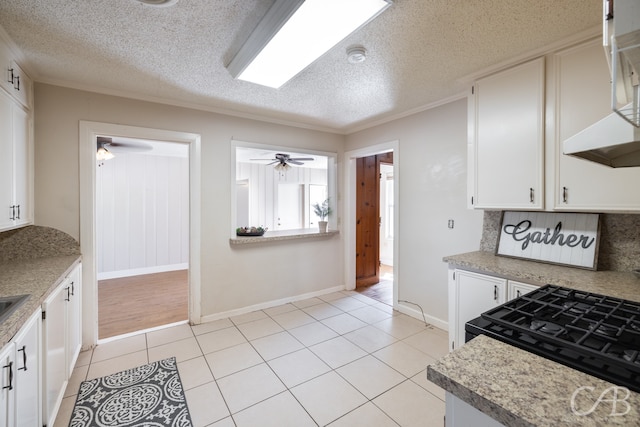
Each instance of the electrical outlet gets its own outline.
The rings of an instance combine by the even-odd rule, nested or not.
[[[449,219],[448,222],[448,227],[449,229],[453,229],[454,227],[454,221],[453,219]]]

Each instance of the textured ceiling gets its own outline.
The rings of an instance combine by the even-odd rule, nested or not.
[[[132,0],[0,0],[0,24],[23,53],[26,67],[37,81],[245,115],[345,133],[413,111],[463,93],[469,84],[461,79],[495,64],[511,60],[578,33],[596,29],[601,22],[602,1],[595,0],[398,0],[379,17],[343,41],[279,90],[263,87],[232,79],[225,67],[261,17],[272,4],[272,0],[181,0],[174,6],[160,9],[144,6]],[[368,59],[362,64],[349,64],[346,58],[346,48],[359,43],[368,49]]]

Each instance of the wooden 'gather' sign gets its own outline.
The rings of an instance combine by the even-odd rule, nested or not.
[[[598,214],[532,212],[504,212],[503,214],[497,251],[497,255],[527,259],[544,262],[578,267],[595,270],[597,266],[600,224]]]

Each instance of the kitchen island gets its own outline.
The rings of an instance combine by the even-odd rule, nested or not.
[[[459,399],[500,423],[509,426],[623,426],[640,425],[640,394],[630,391],[626,396],[626,389],[616,389],[615,385],[485,336],[481,335],[427,367],[427,379],[448,391],[447,405],[453,404],[449,398]],[[612,401],[614,391],[618,391],[616,405]],[[448,420],[448,425],[457,425],[454,420]],[[596,404],[602,394],[602,401]]]

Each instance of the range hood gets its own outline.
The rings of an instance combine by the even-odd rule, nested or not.
[[[563,146],[563,153],[613,167],[631,167],[640,166],[640,79],[640,3],[636,0],[615,0],[615,13],[613,7],[613,0],[604,0],[604,17],[603,38],[611,73],[611,86],[612,90],[611,105],[613,113],[564,141]]]
[[[640,166],[640,129],[632,125],[617,113],[613,113],[564,141],[563,150],[564,154],[571,155],[612,167],[629,167]]]

